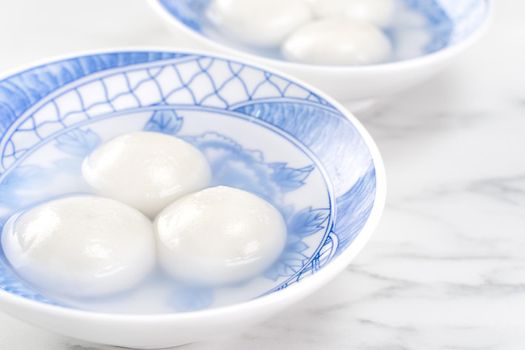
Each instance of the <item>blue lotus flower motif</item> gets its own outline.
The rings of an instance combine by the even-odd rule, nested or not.
[[[272,180],[279,185],[280,188],[285,192],[293,191],[299,188],[305,184],[305,181],[315,167],[312,165],[297,169],[288,167],[287,168],[286,163],[274,163],[269,165],[273,169]]]
[[[300,211],[296,214],[289,220],[288,227],[289,232],[294,235],[301,237],[305,237],[314,234],[320,230],[325,228],[325,224],[328,219],[331,211],[327,208],[315,209],[309,207]]]

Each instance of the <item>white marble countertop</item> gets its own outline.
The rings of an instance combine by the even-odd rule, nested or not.
[[[383,219],[375,235],[352,265],[331,284],[315,295],[270,321],[243,334],[216,342],[188,345],[186,349],[293,349],[428,350],[439,349],[460,350],[525,349],[525,29],[523,1],[499,0],[496,5],[495,23],[485,38],[451,67],[425,84],[394,98],[371,111],[358,115],[377,141],[385,160],[389,184],[389,194]],[[4,1],[0,6],[0,72],[47,57],[75,51],[131,45],[169,45],[192,46],[167,30],[145,2],[138,0],[84,1],[56,0]],[[99,348],[39,330],[0,313],[0,349],[19,350],[93,350]]]

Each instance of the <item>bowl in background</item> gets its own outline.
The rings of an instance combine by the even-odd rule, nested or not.
[[[421,15],[429,29],[430,36],[421,48],[422,54],[418,57],[388,63],[358,66],[335,66],[313,65],[290,62],[256,53],[232,42],[225,38],[207,22],[205,10],[210,0],[150,0],[151,4],[174,30],[185,33],[199,43],[212,50],[242,58],[260,64],[277,69],[301,79],[322,90],[341,101],[364,101],[394,94],[424,81],[445,67],[455,58],[476,41],[488,26],[491,10],[491,0],[400,0],[403,6],[412,9]],[[402,17],[397,20],[408,23],[413,19]],[[402,16],[398,8],[397,15]],[[410,25],[407,25],[409,35]]]
[[[238,288],[242,301],[227,301],[228,293],[220,288],[202,291],[174,289],[149,298],[153,306],[138,312],[128,310],[117,301],[110,302],[103,312],[93,311],[77,300],[57,299],[20,279],[10,266],[0,248],[0,309],[16,318],[57,333],[96,343],[139,348],[163,348],[207,339],[213,336],[234,333],[265,319],[315,291],[344,269],[369,238],[379,219],[385,201],[385,180],[382,160],[372,139],[357,120],[337,102],[295,79],[235,60],[198,53],[154,50],[91,53],[48,62],[18,71],[0,80],[0,227],[15,210],[24,209],[45,198],[85,191],[79,173],[82,160],[97,145],[120,134],[138,130],[145,130],[179,136],[199,147],[209,159],[214,174],[213,183],[231,185],[254,192],[270,201],[280,209],[287,222],[289,239],[284,255],[264,274]],[[165,312],[155,312],[156,308],[166,308]],[[131,297],[140,291],[129,291]]]

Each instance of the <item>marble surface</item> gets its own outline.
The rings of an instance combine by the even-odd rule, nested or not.
[[[448,69],[424,85],[395,97],[358,116],[374,136],[384,156],[389,180],[389,195],[384,216],[376,234],[351,266],[332,283],[315,295],[277,317],[243,334],[211,343],[193,344],[185,348],[194,350],[215,349],[297,349],[428,350],[439,349],[460,350],[525,349],[525,236],[525,23],[523,17],[525,1],[497,0],[494,26],[484,39]],[[89,49],[133,45],[173,45],[194,47],[191,43],[168,31],[143,0],[116,0],[108,1],[28,0],[4,2],[0,5],[0,72],[49,56]],[[0,349],[47,350],[94,350],[100,348],[42,331],[0,314]]]

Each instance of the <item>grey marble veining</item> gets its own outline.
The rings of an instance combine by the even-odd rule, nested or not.
[[[389,185],[389,195],[384,216],[374,237],[348,269],[319,292],[273,319],[238,336],[207,343],[194,344],[184,347],[193,350],[216,349],[260,349],[459,350],[517,350],[525,348],[525,28],[523,20],[525,5],[522,1],[498,0],[496,6],[494,25],[485,38],[447,70],[421,86],[381,102],[358,116],[376,139],[385,160]],[[78,2],[51,0],[4,3],[0,16],[0,43],[10,55],[0,55],[0,69],[4,70],[48,56],[75,50],[128,45],[171,45],[176,41],[143,2],[126,0]],[[0,313],[0,349],[47,350],[90,350],[109,349],[81,343],[39,330]],[[82,18],[75,21],[53,17],[59,9],[72,10],[83,12]],[[119,8],[126,6],[126,16],[118,15]],[[89,26],[94,17],[97,21],[96,29]],[[41,15],[47,7],[54,8],[45,16]],[[34,39],[38,30],[40,40]]]

